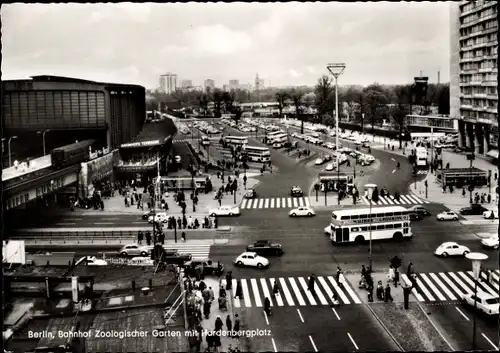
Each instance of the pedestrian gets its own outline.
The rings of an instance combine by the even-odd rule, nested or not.
[[[315,283],[315,278],[313,273],[309,278],[308,285],[308,290],[314,293],[315,291],[314,287]]]
[[[146,234],[146,241],[148,246],[152,245],[151,244],[151,233],[148,231]]]
[[[339,285],[340,281],[341,270],[339,266],[337,267],[336,280],[337,285],[338,283]]]
[[[273,286],[273,296],[279,295],[280,293],[280,287],[277,280],[275,280]]]
[[[338,300],[338,296],[337,292],[334,291],[333,294],[332,298],[333,304],[333,305],[338,306],[340,305],[340,302]]]
[[[388,282],[392,282],[394,279],[395,273],[394,269],[392,265],[389,266],[388,278]]]
[[[399,272],[397,268],[396,268],[394,272],[394,286],[397,287],[399,282]]]
[[[141,245],[143,240],[143,235],[142,231],[139,231],[138,234],[138,241],[139,245]]]
[[[240,281],[237,281],[237,285],[234,298],[236,298],[243,299],[243,295],[241,283]]]
[[[204,302],[204,308],[203,313],[206,319],[208,319],[210,315],[211,303],[209,302]]]
[[[466,195],[465,187],[463,187],[462,190],[462,196],[465,197]]]
[[[414,270],[412,261],[410,261],[407,268],[407,276],[410,276],[413,272],[414,274]]]
[[[215,297],[214,296],[214,292],[212,288],[213,287],[209,287],[208,291],[209,293],[209,299],[211,303],[213,301]]]
[[[228,336],[231,337],[232,337],[232,321],[230,315],[227,315],[226,320],[226,327],[228,332]]]
[[[367,284],[368,297],[368,301],[371,302],[373,302],[373,284]]]
[[[238,339],[239,337],[240,323],[240,319],[238,315],[239,314],[235,314],[234,322],[233,335],[232,337]]]
[[[183,232],[181,234],[181,240],[184,242],[186,242],[186,234],[187,233]]]
[[[491,201],[491,194],[488,194],[487,197],[487,203],[490,203]]]
[[[387,302],[390,300],[392,303],[393,301],[393,299],[391,293],[391,289],[389,283],[387,283],[384,292],[384,301]]]
[[[218,317],[216,318],[214,326],[215,330],[216,331],[220,332],[222,330],[223,326],[223,322],[220,316],[216,316]]]
[[[232,271],[228,271],[226,275],[226,288],[227,290],[231,290],[232,288]]]
[[[364,265],[362,265],[361,272],[362,279],[364,279],[366,275],[366,269]]]

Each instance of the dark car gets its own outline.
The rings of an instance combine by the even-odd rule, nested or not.
[[[156,211],[151,210],[147,212],[144,212],[142,215],[142,219],[144,220],[148,220],[150,216],[154,216],[155,212]]]
[[[303,196],[303,192],[301,188],[298,186],[292,186],[291,191],[290,193],[292,197],[301,197]]]
[[[224,265],[219,261],[213,261],[209,259],[197,259],[186,262],[184,265],[186,269],[191,269],[189,270],[194,271],[201,266],[202,270],[202,274],[206,276],[211,275],[220,276],[224,271]]]
[[[422,217],[422,218],[427,216],[431,216],[431,214],[427,209],[422,206],[418,205],[414,206],[413,206],[408,209],[411,212],[415,212],[421,215]]]
[[[192,260],[192,255],[188,253],[180,253],[176,250],[165,250],[163,257],[163,261],[164,261],[169,264],[172,264],[183,265],[184,263]]]
[[[472,204],[471,206],[465,207],[461,209],[460,210],[460,214],[463,215],[483,215],[483,212],[488,211],[488,209],[479,204]]]
[[[421,220],[423,219],[423,215],[420,213],[416,211],[411,211],[410,210],[409,215],[411,221],[416,221]]]
[[[245,192],[244,197],[248,199],[252,199],[257,197],[257,193],[256,193],[255,189],[249,189]]]
[[[270,241],[266,240],[260,240],[253,243],[255,244],[249,245],[247,246],[246,251],[250,252],[254,252],[261,256],[268,256],[275,255],[279,256],[283,255],[284,252],[282,248],[282,245],[277,243],[271,243]]]

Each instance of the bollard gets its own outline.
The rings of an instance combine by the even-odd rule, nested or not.
[[[131,282],[132,287],[132,291],[135,292],[136,286],[136,282],[134,281]]]
[[[148,285],[150,289],[151,288],[153,287],[153,281],[151,277],[148,281]]]

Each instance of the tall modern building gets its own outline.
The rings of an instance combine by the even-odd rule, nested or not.
[[[479,1],[460,1],[451,3],[451,44],[450,87],[450,116],[458,120],[459,136],[459,145],[462,147],[473,148],[477,154],[487,154],[498,159],[498,90],[498,69],[497,65],[498,53],[498,26],[497,1],[477,0]]]
[[[208,88],[212,90],[215,88],[215,81],[211,79],[207,79],[204,82],[204,86],[206,90]]]
[[[237,80],[229,80],[229,90],[236,90],[240,88],[239,85],[239,81]]]
[[[177,74],[167,73],[166,74],[160,75],[160,80],[159,78],[160,86],[160,90],[165,93],[169,94],[173,92],[177,89]]]
[[[185,89],[193,86],[192,81],[193,80],[183,79],[181,82],[181,88]]]

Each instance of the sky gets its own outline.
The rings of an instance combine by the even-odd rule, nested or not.
[[[374,82],[385,84],[397,84],[410,82],[422,72],[432,82],[437,82],[437,72],[440,71],[441,82],[449,82],[450,39],[449,2],[401,2],[337,3],[225,3],[205,4],[201,3],[153,4],[10,4],[2,6],[2,79],[24,79],[36,75],[58,75],[107,82],[139,84],[151,89],[159,87],[159,75],[169,72],[177,74],[180,80],[189,79],[196,85],[202,85],[205,79],[213,79],[219,88],[233,78],[242,83],[254,83],[257,72],[267,86],[314,85],[321,76],[328,73],[326,67],[327,63],[345,63],[346,67],[339,81],[339,85],[367,85]]]

